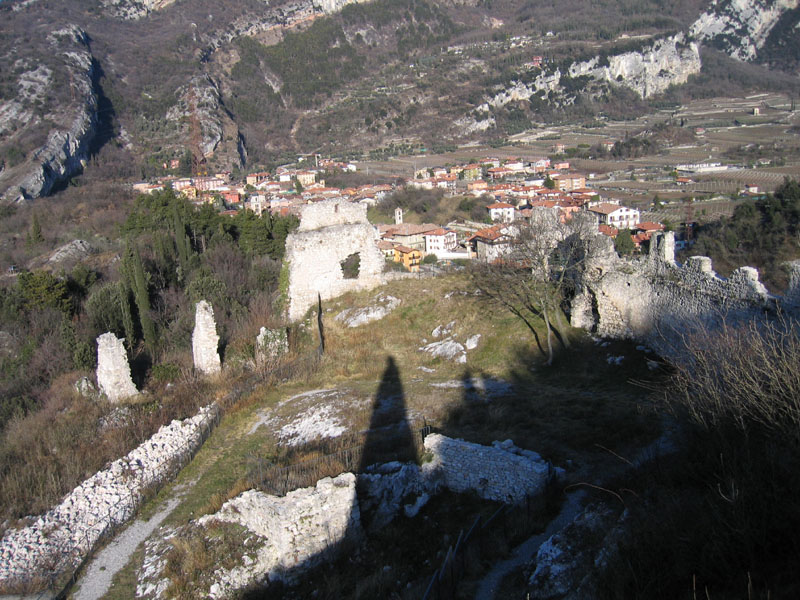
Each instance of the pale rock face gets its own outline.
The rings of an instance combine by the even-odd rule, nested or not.
[[[224,131],[222,120],[223,109],[219,90],[215,82],[207,75],[193,77],[189,85],[180,88],[175,92],[179,102],[166,112],[166,119],[184,125],[189,123],[190,118],[195,117],[199,126],[200,136],[199,145],[204,157],[212,157],[222,139]]]
[[[41,146],[31,151],[21,163],[0,171],[0,192],[5,200],[20,202],[48,194],[57,182],[79,171],[88,158],[89,146],[97,130],[97,99],[92,80],[94,74],[92,57],[85,32],[75,25],[70,24],[47,34],[43,42],[48,45],[47,51],[57,58],[70,81],[72,101],[55,107],[49,107],[45,118],[51,128]],[[20,92],[14,99],[0,102],[0,134],[9,142],[24,134],[29,127],[43,122],[34,109],[37,103],[46,101],[47,91],[53,80],[53,72],[49,67],[20,58],[14,68],[22,71],[16,82]]]
[[[752,61],[757,57],[758,51],[762,48],[774,26],[785,12],[797,8],[799,0],[715,0],[709,9],[691,25],[690,34],[698,40],[721,47],[732,57],[744,61]]]
[[[608,64],[600,65],[600,58],[596,57],[591,60],[572,64],[567,72],[570,77],[588,76],[595,80],[626,87],[635,91],[644,98],[663,92],[671,85],[685,83],[689,76],[700,71],[701,64],[698,44],[688,41],[681,32],[674,36],[659,40],[637,52],[628,52],[608,57]],[[480,106],[479,110],[487,111],[490,107],[499,108],[513,101],[528,100],[533,96],[560,91],[562,72],[557,68],[553,73],[543,72],[530,84],[516,82],[496,94],[487,102]]]
[[[595,59],[586,62],[573,64],[570,68],[570,76],[575,77],[588,74],[595,79],[616,82],[637,92],[643,99],[664,91],[671,85],[684,84],[690,75],[699,72],[701,66],[699,48],[695,42],[686,43],[684,34],[680,33],[672,37],[656,41],[653,45],[639,52],[630,52],[608,57],[609,66],[596,67],[599,60]]]
[[[217,333],[212,306],[206,300],[201,300],[196,305],[195,327],[192,335],[194,367],[207,376],[221,371],[221,364],[218,351],[219,337]]]
[[[326,14],[333,14],[339,12],[347,5],[368,2],[371,0],[313,0],[314,7]]]
[[[97,338],[98,353],[97,372],[97,382],[101,392],[112,402],[117,402],[139,394],[131,378],[130,369],[126,352],[123,343],[123,339],[118,338],[110,331]]]
[[[229,570],[219,569],[215,572],[216,582],[210,587],[211,598],[228,598],[244,587],[257,581],[294,581],[301,571],[316,566],[331,556],[331,550],[344,539],[357,540],[362,536],[359,506],[356,497],[356,477],[351,473],[344,473],[334,478],[325,478],[318,481],[315,487],[295,490],[282,497],[272,496],[252,489],[225,503],[217,513],[199,519],[196,525],[205,526],[215,521],[239,524],[246,528],[249,534],[257,536],[260,545],[253,560],[244,561],[249,563]]]
[[[152,12],[160,10],[174,3],[175,0],[102,0],[103,5],[111,15],[121,19],[130,20],[137,20],[149,15]]]

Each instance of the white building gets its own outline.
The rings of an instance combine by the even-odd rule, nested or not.
[[[620,230],[625,229],[634,229],[640,222],[640,211],[636,209],[608,203],[604,203],[587,209],[592,213],[596,215],[598,219],[598,223],[611,226]]]
[[[514,219],[514,213],[515,207],[509,203],[499,202],[487,206],[492,222],[511,223]]]
[[[441,228],[425,234],[425,254],[435,253],[434,254],[451,251],[457,247],[457,236],[456,232]]]

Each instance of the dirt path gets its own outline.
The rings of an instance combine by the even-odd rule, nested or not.
[[[510,558],[496,563],[483,579],[477,589],[475,596],[475,600],[489,600],[493,599],[505,576],[531,561],[541,545],[549,538],[572,522],[582,510],[581,500],[585,494],[581,489],[568,495],[567,499],[558,515],[551,521],[544,532],[533,536],[515,548]]]
[[[74,600],[97,600],[103,597],[110,589],[114,575],[126,565],[139,545],[147,539],[166,518],[179,504],[189,488],[186,488],[177,494],[166,500],[155,514],[147,520],[137,519],[93,558],[74,588],[70,597]]]

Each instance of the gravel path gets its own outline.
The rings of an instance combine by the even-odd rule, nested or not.
[[[483,579],[477,589],[474,600],[492,600],[504,577],[516,569],[520,568],[529,562],[538,550],[543,542],[572,522],[581,511],[581,500],[585,493],[581,490],[570,493],[560,512],[549,524],[544,532],[533,536],[515,548],[510,558],[496,563]]]
[[[146,521],[137,519],[93,558],[77,584],[79,588],[70,595],[73,600],[98,600],[110,590],[113,576],[127,564],[132,554],[141,543],[150,536],[163,521],[178,505],[184,494],[179,494],[166,501],[159,511]]]

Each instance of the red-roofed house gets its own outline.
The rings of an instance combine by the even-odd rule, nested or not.
[[[512,226],[502,224],[498,224],[491,227],[480,230],[468,238],[471,252],[473,257],[486,262],[491,262],[501,257],[509,251],[513,240],[512,233]]]
[[[599,224],[610,225],[619,229],[632,229],[639,224],[639,211],[635,209],[607,203],[604,203],[590,208],[587,210],[597,216]]]
[[[443,228],[441,228],[428,232],[424,235],[425,241],[425,250],[426,254],[453,250],[457,247],[457,235],[455,231],[448,230]]]

